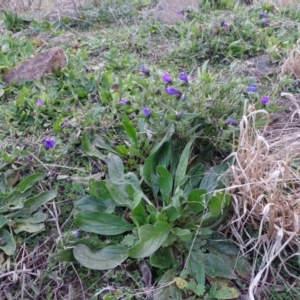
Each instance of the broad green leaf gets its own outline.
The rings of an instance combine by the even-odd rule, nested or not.
[[[72,263],[76,262],[76,260],[73,253],[73,249],[72,248],[68,248],[68,249],[61,250],[52,257],[57,261],[62,262],[72,262]]]
[[[157,166],[156,169],[157,173],[159,174],[158,183],[161,194],[162,199],[164,202],[164,203],[168,204],[168,200],[169,200],[171,195],[173,184],[173,178],[171,174],[167,169],[162,166]]]
[[[47,202],[54,199],[57,195],[57,191],[49,191],[47,192],[43,192],[39,194],[36,196],[26,199],[23,203],[24,207],[19,211],[11,213],[7,216],[12,217],[21,217],[25,218],[28,217],[42,205]]]
[[[108,189],[106,185],[106,181],[103,180],[99,181],[91,180],[89,183],[89,194],[94,197],[99,199],[100,204],[98,205],[102,205],[107,207],[114,204],[114,200],[112,198]]]
[[[182,229],[177,227],[173,228],[172,228],[171,232],[179,238],[179,240],[186,242],[191,240],[192,236],[192,232],[191,234],[190,230],[186,229]]]
[[[175,189],[180,186],[181,181],[183,180],[186,175],[187,168],[190,154],[190,150],[192,145],[194,141],[194,139],[190,139],[186,146],[185,147],[180,157],[180,159],[176,170],[175,177],[174,189]]]
[[[212,196],[208,204],[209,210],[213,218],[219,216],[222,211],[222,204],[221,200],[217,197],[216,196]]]
[[[135,146],[136,147],[137,147],[138,141],[136,132],[135,128],[132,124],[128,117],[125,115],[126,117],[123,116],[123,118],[122,123],[127,135],[127,136],[131,138]]]
[[[108,152],[116,153],[116,152],[112,147],[107,144],[97,135],[95,135],[91,141],[92,145],[99,148],[104,149],[110,151]]]
[[[60,131],[60,125],[62,121],[63,117],[64,116],[60,116],[53,124],[53,131],[57,133],[61,132]]]
[[[166,163],[163,163],[159,164],[158,161],[159,155],[160,157],[160,161],[166,161],[170,159],[170,149],[171,151],[170,145],[166,147],[167,151],[160,151],[163,147],[165,143],[169,141],[175,130],[175,127],[173,123],[168,129],[167,133],[166,134],[162,140],[154,146],[149,156],[145,161],[143,169],[143,174],[145,182],[153,189],[157,187],[154,186],[157,184],[156,165],[166,166]]]
[[[168,219],[171,223],[172,222],[181,217],[183,213],[183,211],[181,207],[175,208],[177,207],[171,206],[169,206],[163,210],[164,212],[165,210],[168,217]]]
[[[221,179],[221,175],[226,171],[228,170],[230,163],[230,161],[227,161],[219,165],[212,167],[206,174],[203,178],[199,187],[200,188],[204,188],[208,190],[210,192],[214,190],[219,186],[223,186],[224,185]]]
[[[19,183],[16,188],[17,191],[23,192],[28,188],[32,186],[38,181],[42,179],[44,176],[44,174],[40,173],[36,173],[28,176]]]
[[[182,300],[182,295],[179,289],[176,285],[174,280],[175,276],[175,273],[173,269],[170,269],[164,274],[159,282],[158,287],[155,289],[154,294],[154,300],[172,299],[177,300]],[[174,283],[170,285],[170,283],[174,282]]]
[[[210,252],[220,257],[228,263],[235,271],[238,275],[247,280],[251,279],[251,272],[252,268],[246,257],[240,255],[240,253],[236,246],[228,240],[221,236],[217,235],[213,235],[212,239],[208,239],[204,247]]]
[[[190,281],[188,284],[187,289],[192,291],[198,296],[203,296],[205,292],[205,285],[203,284],[198,284],[194,281]]]
[[[199,184],[203,178],[204,168],[203,164],[197,164],[191,168],[187,175],[189,176],[189,180],[185,186],[184,190],[187,191],[194,189],[199,186]]]
[[[75,222],[76,226],[87,232],[92,232],[103,235],[117,235],[122,233],[133,229],[133,225],[129,223],[122,218],[118,216],[102,212],[94,212],[82,211],[75,213]]]
[[[231,279],[236,279],[236,276],[230,264],[225,260],[224,260],[220,257],[219,256],[212,253],[202,253],[201,249],[196,251],[191,251],[191,256],[193,256],[193,260],[197,262],[197,261],[201,261],[205,267],[205,270],[207,274],[211,277],[221,277]]]
[[[216,291],[214,293],[214,299],[236,299],[240,296],[240,292],[239,291],[233,284],[230,280],[222,278],[212,278],[208,277],[208,280],[211,285],[214,285],[214,283],[217,287]]]
[[[3,193],[5,192],[7,184],[7,180],[5,174],[1,172],[0,175],[0,192]]]
[[[203,210],[207,208],[207,204],[209,196],[207,190],[205,189],[193,189],[195,190],[191,190],[188,196],[188,200],[187,203],[192,212],[196,214],[203,211]]]
[[[143,204],[141,203],[137,204],[139,205],[135,205],[131,212],[131,219],[136,226],[136,227],[140,227],[146,223],[146,220],[147,214]]]
[[[24,231],[31,233],[38,232],[39,232],[45,229],[44,223],[38,223],[32,218],[19,218],[15,220],[15,224],[13,228],[14,232],[17,234]]]
[[[13,255],[16,249],[16,245],[14,240],[10,233],[6,230],[2,228],[0,228],[0,249],[2,249],[6,255]]]
[[[120,184],[124,183],[124,166],[122,161],[117,155],[110,153],[109,153],[106,161],[108,166],[108,171],[109,177],[112,183],[116,184]]]
[[[1,215],[0,216],[0,228],[2,228],[7,222],[8,221],[6,217]]]
[[[82,265],[90,269],[99,270],[108,270],[116,267],[126,260],[128,256],[128,248],[123,247],[119,246],[109,246],[100,250],[96,252],[91,251],[88,247],[82,244],[78,244],[73,250],[73,253],[76,260]]]
[[[171,248],[160,248],[150,256],[150,264],[155,267],[162,269],[169,267],[173,262],[174,264],[174,257]]]
[[[106,181],[106,186],[111,196],[114,201],[115,202],[121,206],[126,206],[131,209],[133,205],[132,199],[131,201],[129,197],[125,189],[126,186],[124,185],[120,185],[114,184],[109,180]]]
[[[75,208],[77,208],[82,211],[88,211],[92,212],[99,211],[106,211],[107,207],[108,207],[105,202],[98,198],[93,197],[88,195],[86,195],[74,203]],[[113,209],[113,204],[111,208]]]
[[[95,157],[99,159],[104,161],[105,160],[105,156],[93,145],[91,143],[86,132],[84,132],[82,136],[82,148],[86,154],[92,157]]]
[[[141,258],[150,256],[153,253],[162,245],[167,238],[170,232],[171,228],[170,224],[163,222],[157,222],[153,225],[143,225],[138,229],[139,241],[136,245],[129,249],[129,253],[130,257],[137,258]]]

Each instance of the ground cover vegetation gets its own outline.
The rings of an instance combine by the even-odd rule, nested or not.
[[[0,17],[5,30],[0,38],[0,69],[4,72],[49,46],[40,36],[54,37],[69,31],[76,35],[76,42],[61,44],[67,56],[67,66],[39,80],[6,84],[0,82],[0,269],[0,297],[10,299],[234,299],[243,294],[262,299],[299,299],[299,246],[297,242],[298,227],[293,223],[280,228],[282,214],[275,213],[265,221],[267,205],[255,200],[271,199],[284,212],[285,220],[292,217],[282,202],[274,200],[283,191],[286,198],[297,196],[298,156],[284,162],[292,167],[289,177],[280,181],[272,168],[279,163],[267,156],[262,136],[257,133],[269,123],[269,115],[286,110],[289,104],[282,101],[282,92],[293,100],[300,91],[298,51],[300,8],[298,4],[280,1],[275,4],[264,1],[247,6],[243,3],[227,1],[201,1],[201,13],[188,9],[178,12],[187,18],[175,25],[166,26],[152,19],[148,14],[155,5],[153,1],[105,1],[94,4],[93,10],[82,9],[73,17],[63,17],[56,21],[28,20],[23,15],[5,11]],[[258,77],[258,66],[252,69],[251,58],[263,56],[270,58],[272,69]],[[266,171],[270,172],[272,180],[264,180]]]

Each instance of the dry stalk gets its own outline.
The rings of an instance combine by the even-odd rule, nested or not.
[[[268,140],[265,135],[268,129],[260,130],[256,128],[256,120],[261,115],[268,118],[268,113],[264,110],[244,112],[244,116],[240,124],[240,133],[238,149],[234,154],[236,163],[230,169],[232,177],[231,189],[233,198],[234,215],[230,225],[232,234],[241,246],[242,253],[254,252],[254,267],[258,258],[262,262],[258,274],[253,267],[252,278],[249,289],[249,298],[253,299],[258,286],[267,284],[268,274],[272,273],[272,262],[281,255],[282,251],[289,245],[295,245],[300,247],[298,236],[300,232],[300,199],[297,187],[300,182],[300,174],[290,167],[290,162],[299,152],[298,141],[300,137],[299,132],[291,136],[285,131],[281,131],[281,136],[276,135],[274,140]],[[245,230],[249,225],[258,231],[258,237],[254,238]],[[285,262],[281,260],[281,268],[285,268]],[[247,241],[242,237],[248,236]],[[290,122],[294,121],[291,115]]]

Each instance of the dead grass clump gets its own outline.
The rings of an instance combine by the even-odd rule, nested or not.
[[[298,48],[294,48],[296,49],[291,50],[289,54],[282,67],[282,71],[283,73],[291,76],[291,77],[299,80],[300,78],[300,51]]]
[[[295,0],[275,0],[275,3],[276,7],[281,8],[279,7],[288,8],[295,8]]]
[[[280,149],[269,140],[264,137],[264,133],[256,128],[257,118],[262,115],[265,119],[270,117],[265,110],[251,111],[247,116],[246,111],[240,125],[240,133],[238,149],[234,154],[236,163],[231,167],[232,181],[232,191],[234,211],[234,215],[230,224],[231,232],[240,245],[243,253],[251,252],[253,256],[253,273],[249,290],[249,299],[254,300],[258,292],[257,288],[269,283],[276,284],[276,280],[282,279],[280,275],[281,268],[289,273],[286,267],[287,256],[283,259],[281,255],[283,251],[290,253],[287,248],[296,246],[299,252],[300,243],[298,238],[300,231],[300,191],[298,187],[300,183],[300,175],[290,167],[290,151],[296,137],[287,135],[279,137],[281,144]],[[273,270],[272,263],[276,258],[282,262]],[[249,226],[259,233],[257,237],[249,233]],[[258,259],[260,263],[260,268],[257,274],[255,269]],[[290,278],[296,279],[295,275],[289,274]],[[282,151],[278,156],[278,150]],[[291,256],[296,255],[292,252]]]

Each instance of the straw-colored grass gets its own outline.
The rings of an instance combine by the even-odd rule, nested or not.
[[[291,50],[284,62],[283,66],[282,67],[282,71],[283,73],[291,76],[292,78],[300,80],[300,49],[298,48],[294,48],[296,49]]]
[[[278,128],[275,135],[269,134],[273,127],[267,125],[262,131],[255,127],[259,116],[268,119],[270,115],[264,110],[245,112],[240,125],[240,134],[238,148],[233,154],[235,158],[235,164],[231,167],[232,183],[231,188],[233,200],[234,214],[230,224],[231,232],[241,247],[243,254],[254,253],[252,277],[249,289],[249,299],[254,300],[259,293],[258,287],[269,284],[272,277],[272,285],[284,282],[279,273],[283,269],[296,281],[295,276],[286,268],[285,261],[280,255],[290,247],[299,248],[300,244],[298,238],[300,231],[300,192],[298,187],[300,183],[299,172],[291,167],[290,162],[298,159],[300,140],[300,131],[295,129],[298,108],[290,115],[285,125]],[[259,233],[257,237],[252,236],[247,228],[250,226]],[[275,270],[271,265],[275,258],[281,261]],[[282,95],[288,97],[297,105],[297,101],[289,94]],[[256,271],[257,260],[261,261],[260,270]]]

